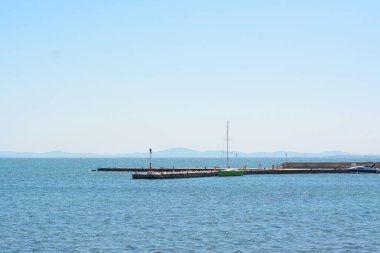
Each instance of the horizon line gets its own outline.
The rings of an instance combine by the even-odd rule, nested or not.
[[[79,158],[120,158],[124,157],[131,158],[140,158],[149,153],[149,151],[143,152],[113,153],[103,153],[81,152],[75,152],[56,150],[41,152],[18,151],[0,150],[0,158],[45,158],[68,158],[72,157]],[[267,151],[243,152],[235,150],[229,152],[232,158],[235,156],[240,158],[259,157],[261,156],[266,157],[311,157],[315,156],[320,157],[353,156],[365,156],[378,157],[380,154],[368,153],[353,153],[337,150],[331,150],[315,152],[284,151]],[[226,152],[222,150],[197,150],[188,148],[179,147],[175,148],[171,148],[159,150],[153,153],[157,154],[157,158],[167,157],[168,158],[190,158],[188,157],[197,158],[207,157],[212,158],[221,158]]]

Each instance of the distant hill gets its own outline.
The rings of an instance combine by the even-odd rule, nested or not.
[[[75,153],[59,151],[53,151],[41,153],[22,152],[4,151],[0,151],[0,158],[107,158],[105,157],[114,158],[120,158],[124,157],[133,158],[144,158],[149,157],[149,153],[147,152],[122,154],[105,154],[83,153]],[[355,154],[339,151],[327,151],[316,153],[288,152],[283,151],[267,152],[244,153],[242,152],[232,151],[229,153],[231,157],[281,157],[285,157],[286,152],[288,157],[338,157],[361,156],[378,156],[380,155],[362,154]],[[201,151],[185,148],[172,148],[152,153],[154,158],[178,158],[182,157],[185,158],[199,158],[216,157],[216,158],[225,156],[225,153],[221,151]]]

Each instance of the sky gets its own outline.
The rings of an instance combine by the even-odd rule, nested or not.
[[[73,152],[116,153],[140,152],[177,147],[185,147],[200,150],[218,150],[225,147],[226,120],[230,120],[230,149],[245,152],[270,151],[282,150],[304,152],[339,150],[348,152],[380,154],[379,110],[380,78],[380,32],[380,1],[300,1],[293,0],[285,1],[163,1],[159,0],[103,1],[37,1],[4,0],[0,7],[0,150],[39,152],[58,150]]]

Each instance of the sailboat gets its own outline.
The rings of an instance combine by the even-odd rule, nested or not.
[[[227,143],[227,147],[226,158],[227,156],[226,163],[226,168],[221,168],[218,172],[218,176],[242,176],[244,173],[244,171],[236,168],[230,168],[229,163],[229,148],[228,144],[229,138],[229,121],[227,121],[227,140],[226,138]]]

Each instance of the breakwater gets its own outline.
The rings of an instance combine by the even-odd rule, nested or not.
[[[355,162],[313,162],[311,163],[300,162],[296,163],[284,163],[280,165],[274,165],[270,168],[242,168],[245,175],[280,174],[304,174],[327,173],[377,173],[380,171],[360,171],[350,170],[349,168],[353,166],[361,166],[370,164],[371,163]],[[216,176],[218,171],[217,167],[212,168],[208,167],[204,167],[200,168],[196,167],[166,168],[158,168],[130,167],[122,168],[98,168],[97,171],[110,172],[135,172],[132,176],[133,179],[167,179],[182,178],[207,177]],[[380,169],[380,163],[376,163],[375,167]]]
[[[165,179],[184,178],[207,177],[217,176],[217,171],[212,170],[206,171],[194,170],[192,171],[180,171],[160,172],[151,172],[135,173],[132,175],[132,179]]]
[[[158,168],[152,168],[152,169],[144,167],[111,167],[109,168],[99,168],[95,171],[112,172],[147,172],[151,171],[156,172],[177,172],[196,171],[194,170],[201,171],[209,171],[215,168],[207,167],[200,167],[202,168],[196,167],[176,167],[166,168],[162,167]]]
[[[344,169],[355,166],[362,166],[370,164],[374,164],[375,163],[373,162],[287,162],[289,163],[285,163],[281,164],[281,167],[285,169]],[[380,164],[378,161],[375,165],[376,168],[380,168]]]

